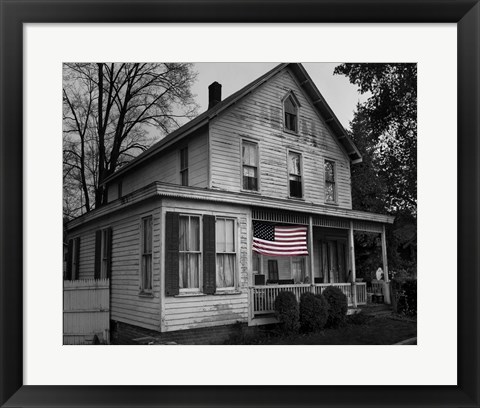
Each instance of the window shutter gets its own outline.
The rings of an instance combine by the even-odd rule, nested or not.
[[[66,269],[66,274],[65,279],[67,280],[71,280],[72,278],[72,270],[73,252],[72,254],[73,248],[73,239],[70,239],[68,242],[67,262]]]
[[[72,277],[73,280],[77,280],[79,279],[79,275],[80,257],[80,237],[78,237],[74,240],[76,240],[75,244],[76,248],[76,255],[75,253],[76,264],[75,275],[73,276]]]
[[[102,234],[101,230],[97,230],[96,232],[95,243],[95,257],[94,272],[94,276],[95,280],[100,278],[101,268],[101,242]]]
[[[166,212],[165,237],[165,292],[166,296],[171,296],[179,294],[179,214],[172,212]]]
[[[112,229],[111,227],[107,229],[107,252],[108,250],[107,257],[107,278],[111,279],[112,261]]]
[[[203,292],[206,294],[214,294],[216,287],[216,259],[215,220],[215,216],[205,215],[203,218]]]

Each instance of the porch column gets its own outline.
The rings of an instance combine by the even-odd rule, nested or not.
[[[382,246],[382,256],[383,264],[384,278],[385,282],[389,283],[388,270],[387,252],[386,245],[386,235],[385,224],[382,224],[381,242]]]
[[[353,225],[353,221],[350,221],[350,224],[348,240],[349,248],[351,263],[351,273],[353,285],[352,284],[353,294],[352,292],[353,298],[353,304],[355,308],[357,307],[357,303],[356,278],[355,256],[354,243]]]
[[[313,217],[309,215],[309,231],[308,244],[309,250],[310,270],[310,282],[312,286],[314,283],[314,262],[313,231]]]
[[[384,275],[384,301],[387,305],[391,303],[390,294],[390,288],[388,272],[387,247],[386,249],[386,235],[385,224],[382,224],[381,242],[382,244],[382,259]]]

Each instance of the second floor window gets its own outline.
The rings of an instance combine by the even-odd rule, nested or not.
[[[325,202],[336,202],[336,183],[335,166],[335,162],[326,159],[325,164]]]
[[[256,143],[248,142],[244,141],[242,144],[242,171],[243,177],[242,186],[243,190],[258,191],[258,147]]]
[[[302,184],[301,161],[301,155],[293,152],[289,152],[288,157],[289,184],[289,191],[290,197],[302,198]]]
[[[298,128],[298,109],[296,104],[292,96],[290,96],[285,99],[284,104],[284,112],[285,120],[284,125],[285,129],[295,132],[297,132]]]
[[[200,232],[200,216],[179,216],[179,289],[193,289],[198,291],[201,287],[200,263],[201,259]]]
[[[180,150],[180,165],[181,185],[184,186],[188,186],[188,148],[186,147]]]

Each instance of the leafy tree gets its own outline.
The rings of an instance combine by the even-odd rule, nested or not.
[[[64,215],[70,218],[89,211],[102,205],[106,199],[106,192],[102,182],[117,169],[146,149],[156,140],[165,135],[178,126],[182,118],[190,118],[195,115],[197,107],[193,99],[190,88],[196,76],[190,64],[164,63],[66,63],[63,68],[63,151]]]
[[[363,155],[363,163],[352,167],[352,192],[353,208],[361,210],[366,210],[395,215],[395,224],[387,229],[387,238],[389,242],[389,259],[390,269],[408,269],[415,272],[416,266],[416,226],[417,204],[417,65],[407,64],[342,64],[336,67],[334,73],[347,76],[350,82],[357,85],[360,93],[370,95],[366,102],[358,105],[351,126],[351,136]],[[370,270],[369,262],[377,262],[379,256],[378,249],[378,238],[369,234],[357,234],[355,243],[359,246],[358,256],[364,260],[363,269]]]

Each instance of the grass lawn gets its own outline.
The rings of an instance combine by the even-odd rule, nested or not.
[[[318,333],[302,334],[287,336],[277,333],[275,328],[263,329],[254,334],[249,334],[245,333],[237,339],[230,339],[229,344],[252,344],[275,345],[384,345],[393,344],[417,336],[417,322],[406,320],[399,320],[386,317],[356,316],[348,316],[347,323],[342,327],[335,329],[326,329]]]

